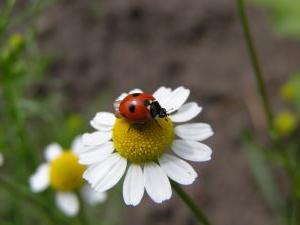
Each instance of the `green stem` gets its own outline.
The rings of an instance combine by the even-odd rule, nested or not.
[[[293,197],[294,199],[293,198],[292,208],[292,212],[290,224],[293,225],[298,225],[300,221],[299,214],[300,216],[299,211],[300,213],[300,207],[299,200],[297,198]]]
[[[250,28],[245,8],[244,0],[236,0],[238,12],[239,14],[241,25],[243,32],[246,44],[251,61],[255,76],[257,84],[259,94],[261,98],[263,108],[267,122],[268,127],[271,132],[273,131],[273,114],[271,108],[270,102],[267,95],[265,82],[263,77],[261,67],[258,58],[253,38],[252,37]]]
[[[201,223],[205,225],[211,225],[211,224],[208,219],[198,206],[195,203],[187,194],[178,184],[173,181],[171,181],[171,185],[178,195],[185,203],[192,212],[197,219],[199,223]]]
[[[299,181],[297,177],[298,173],[298,164],[296,159],[295,161],[295,156],[296,152],[290,151],[286,151],[286,161],[287,163],[285,164],[287,173],[291,181],[291,185],[292,191],[290,198],[291,196],[291,213],[288,217],[288,224],[291,225],[298,225],[300,222],[300,201],[298,193],[298,187]],[[293,148],[293,150],[298,150],[298,148]]]
[[[84,225],[88,225],[90,224],[86,212],[84,208],[84,203],[82,198],[78,192],[77,194],[78,199],[79,197],[80,205],[80,210],[78,216],[78,218],[81,224]]]

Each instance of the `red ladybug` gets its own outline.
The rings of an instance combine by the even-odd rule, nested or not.
[[[144,123],[150,120],[157,118],[157,117],[162,118],[166,117],[167,115],[166,109],[161,107],[157,100],[151,95],[146,93],[132,93],[125,97],[120,103],[119,108],[119,112],[120,116],[121,116],[127,120],[132,123]]]

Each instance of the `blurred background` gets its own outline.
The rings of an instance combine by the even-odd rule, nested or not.
[[[136,87],[151,93],[161,86],[175,87],[184,86],[192,90],[190,99],[199,103],[204,109],[197,121],[210,122],[216,133],[208,142],[214,151],[212,161],[194,165],[200,176],[195,183],[185,189],[201,207],[215,225],[252,224],[262,225],[275,224],[274,212],[258,182],[255,171],[259,166],[245,146],[242,135],[246,131],[253,133],[262,145],[270,146],[265,121],[256,89],[256,85],[236,10],[235,2],[226,0],[168,0],[162,1],[132,0],[46,0],[42,1],[34,0],[5,1],[0,0],[0,49],[1,53],[0,76],[0,147],[5,159],[0,173],[13,177],[26,188],[27,178],[41,161],[43,148],[49,143],[56,141],[67,147],[76,135],[90,130],[88,122],[97,111],[112,111],[112,102],[121,93]],[[275,114],[290,108],[280,95],[281,86],[300,70],[300,2],[296,0],[256,0],[247,2],[247,11],[266,81],[268,91]],[[126,207],[123,202],[120,187],[109,192],[108,203],[94,208],[86,208],[95,224],[149,225],[180,224],[192,225],[196,223],[192,215],[178,197],[174,194],[171,200],[159,205],[154,203],[146,196],[138,207]],[[22,224],[43,223],[38,211],[0,186],[0,224]],[[290,183],[284,171],[274,165],[271,172],[283,198],[290,194]],[[35,162],[30,163],[33,168],[24,169],[22,151],[25,143],[36,155]],[[13,88],[15,96],[5,95],[7,87]],[[26,135],[18,141],[20,132]]]

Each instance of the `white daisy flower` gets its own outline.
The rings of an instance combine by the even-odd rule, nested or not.
[[[60,145],[54,142],[45,148],[44,156],[47,162],[44,163],[39,166],[36,171],[29,179],[30,188],[32,192],[37,193],[43,191],[50,186],[56,191],[55,197],[55,201],[59,209],[68,216],[74,216],[78,214],[79,210],[79,200],[75,192],[79,189],[83,200],[92,205],[105,201],[106,197],[106,193],[102,192],[96,192],[90,188],[89,184],[84,184],[84,180],[82,179],[82,175],[86,167],[78,163],[78,151],[81,145],[80,138],[76,138],[73,142],[70,150],[64,151]]]
[[[159,203],[169,199],[172,195],[172,191],[169,178],[178,183],[184,185],[192,184],[197,177],[196,171],[185,160],[201,162],[210,160],[212,152],[211,148],[200,142],[212,136],[213,132],[211,126],[205,123],[188,123],[175,126],[174,124],[188,121],[196,117],[202,111],[196,102],[191,102],[185,103],[191,91],[183,87],[179,87],[172,91],[170,88],[162,87],[152,94],[158,102],[168,113],[168,117],[151,119],[145,123],[134,124],[130,123],[124,118],[117,118],[113,113],[105,112],[98,112],[90,122],[91,126],[98,131],[91,133],[87,133],[82,136],[83,147],[79,152],[79,163],[89,166],[82,176],[91,184],[91,187],[95,190],[101,192],[108,190],[118,183],[125,173],[126,173],[123,185],[123,196],[124,200],[127,205],[138,205],[142,198],[145,190],[154,202]],[[123,93],[117,99],[114,105],[118,111],[119,104],[128,94],[141,93],[141,90],[136,89],[127,93]],[[173,152],[167,152],[170,148]],[[128,169],[126,174],[127,165]]]

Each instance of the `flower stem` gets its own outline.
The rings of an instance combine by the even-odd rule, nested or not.
[[[197,219],[199,223],[206,225],[211,225],[211,224],[206,216],[201,210],[195,203],[187,194],[178,184],[173,181],[171,181],[171,185],[178,195],[185,203],[192,212]]]
[[[89,219],[84,208],[84,202],[82,198],[78,192],[77,195],[77,196],[80,202],[80,210],[78,216],[78,218],[80,222],[80,224],[84,225],[88,225],[90,224]]]
[[[258,58],[253,38],[252,37],[248,19],[247,16],[245,8],[244,0],[236,0],[237,8],[239,15],[240,20],[246,44],[251,61],[254,72],[258,90],[260,97],[261,97],[262,105],[265,115],[267,122],[267,126],[272,133],[273,129],[273,114],[271,108],[270,102],[267,95],[265,82],[262,73],[261,67]]]

